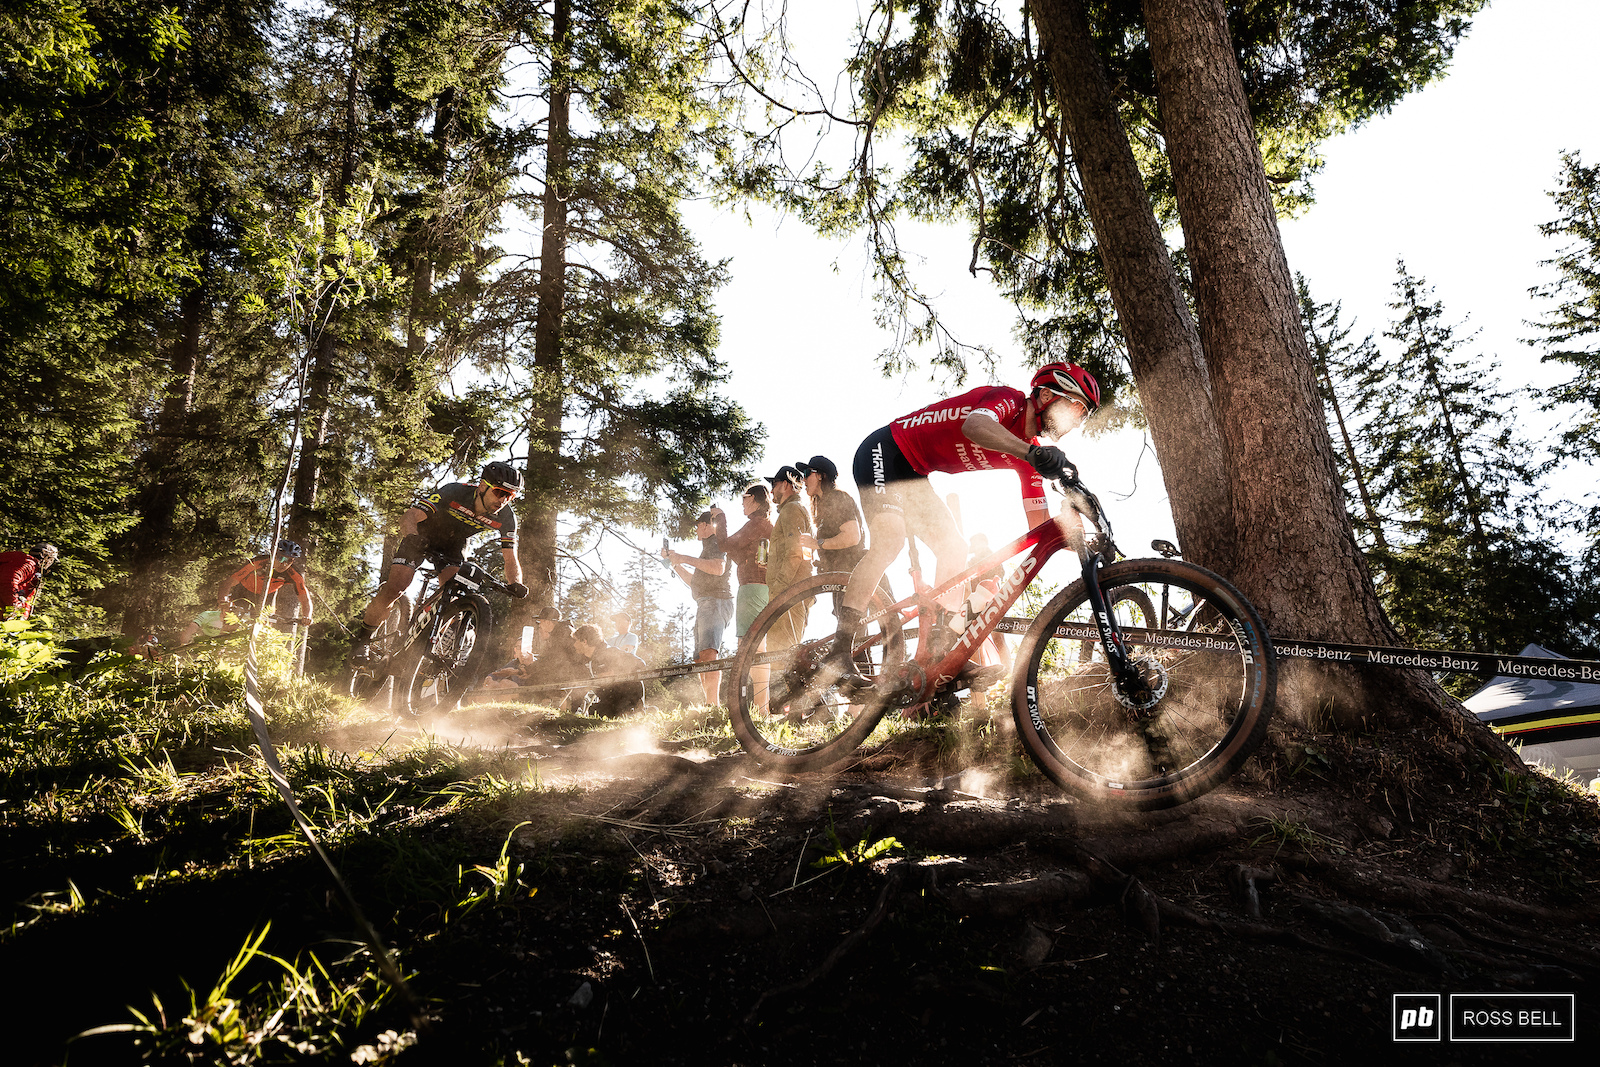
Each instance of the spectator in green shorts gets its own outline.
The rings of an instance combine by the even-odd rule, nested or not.
[[[736,602],[736,637],[742,645],[753,622],[768,603],[769,591],[766,581],[766,560],[769,541],[773,531],[771,502],[769,488],[763,481],[748,486],[740,500],[747,522],[725,540],[725,549],[735,564],[737,579]],[[760,698],[764,702],[768,667],[759,664],[750,671]]]
[[[751,485],[744,492],[741,503],[747,522],[725,540],[724,547],[735,565],[737,580],[736,605],[736,637],[742,639],[769,599],[766,581],[766,552],[772,531],[770,494],[767,485],[759,482]]]

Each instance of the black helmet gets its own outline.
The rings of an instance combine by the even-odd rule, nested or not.
[[[29,555],[40,561],[41,569],[47,570],[59,557],[59,549],[51,543],[40,543],[29,550]]]
[[[480,479],[494,486],[519,492],[523,487],[523,473],[509,462],[503,461],[493,461],[483,467]]]
[[[304,555],[302,546],[296,542],[287,539],[283,539],[278,542],[276,553],[278,557],[298,558]]]

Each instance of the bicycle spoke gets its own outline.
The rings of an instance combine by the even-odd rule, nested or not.
[[[1123,625],[1140,624],[1126,635],[1132,663],[1143,681],[1138,686],[1118,686],[1095,635],[1093,615],[1079,585],[1053,599],[1029,637],[1030,693],[1018,697],[1017,720],[1030,755],[1059,783],[1091,796],[1144,807],[1165,806],[1214,786],[1245,758],[1264,732],[1271,685],[1260,651],[1266,643],[1258,621],[1241,600],[1225,599],[1211,587],[1226,588],[1219,578],[1185,564],[1131,561],[1106,568],[1104,582],[1116,600],[1114,614]],[[1201,648],[1175,646],[1175,632],[1155,626],[1152,604],[1165,600],[1187,633],[1216,635]],[[1072,637],[1057,633],[1064,625]]]
[[[759,759],[797,769],[826,765],[848,755],[877,724],[882,711],[871,695],[851,696],[818,671],[831,646],[837,623],[829,593],[813,594],[813,587],[824,584],[817,578],[782,593],[751,629],[735,665],[730,711],[740,742]],[[881,622],[872,622],[858,635],[854,657],[857,670],[877,682],[888,666],[898,662],[903,644],[896,629],[885,634]]]

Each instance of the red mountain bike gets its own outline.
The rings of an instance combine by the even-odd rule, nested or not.
[[[791,770],[812,770],[838,763],[869,739],[889,711],[911,712],[969,683],[962,669],[1047,562],[1066,547],[1078,554],[1083,576],[1050,599],[1024,637],[1012,673],[1012,704],[1018,734],[1030,758],[1058,785],[1084,798],[1129,809],[1154,809],[1177,805],[1213,789],[1234,774],[1265,737],[1275,697],[1276,659],[1262,620],[1242,595],[1220,576],[1180,559],[1112,560],[1117,553],[1100,503],[1071,470],[1056,483],[1068,502],[1062,513],[937,587],[923,587],[895,604],[876,593],[854,651],[860,671],[875,682],[871,690],[852,693],[814,684],[837,623],[831,611],[812,609],[846,584],[848,574],[820,574],[781,592],[754,621],[732,668],[730,715],[736,737],[758,761]],[[994,598],[959,631],[939,632],[936,597],[1004,564],[1010,564]],[[1182,624],[1167,628],[1151,607],[1157,601]]]

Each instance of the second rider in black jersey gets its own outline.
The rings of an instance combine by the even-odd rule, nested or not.
[[[521,570],[517,555],[516,521],[512,502],[523,486],[523,473],[506,461],[494,461],[484,466],[477,486],[463,481],[443,484],[425,497],[420,497],[401,515],[400,528],[402,538],[391,563],[389,573],[364,613],[355,636],[355,656],[364,657],[368,642],[386,617],[392,605],[411,586],[417,567],[430,556],[443,556],[458,564],[464,560],[467,542],[478,533],[496,533],[504,556],[504,576],[512,594],[525,598],[529,592],[521,582]]]

